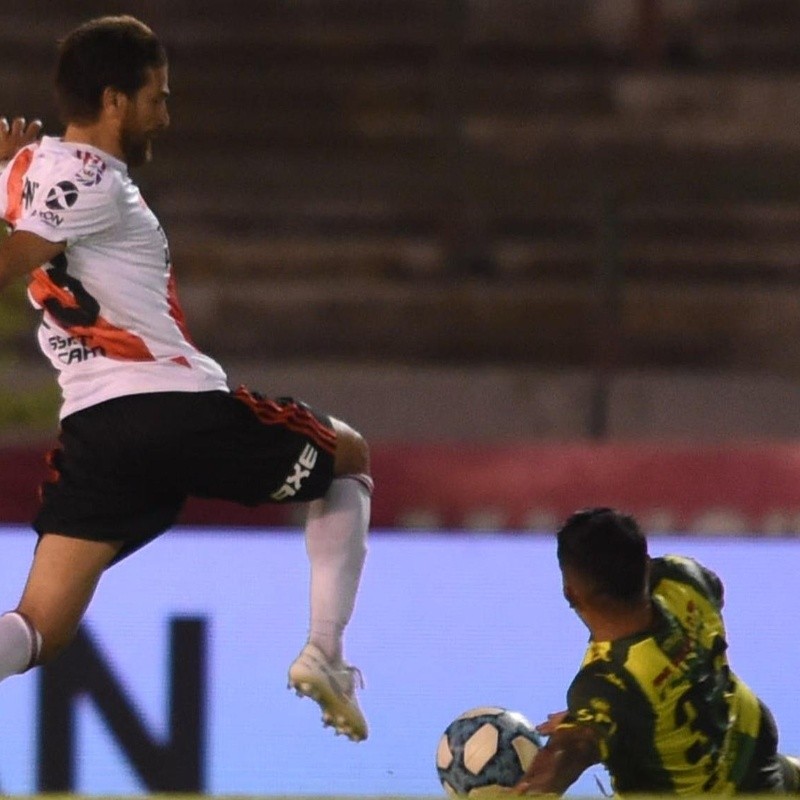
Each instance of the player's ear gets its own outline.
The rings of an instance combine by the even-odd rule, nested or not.
[[[116,118],[121,116],[126,109],[129,98],[125,93],[113,87],[109,86],[104,88],[101,100],[101,106],[104,112]]]

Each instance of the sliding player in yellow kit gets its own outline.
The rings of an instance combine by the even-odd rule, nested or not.
[[[565,598],[590,631],[591,639],[581,667],[568,690],[566,711],[554,714],[538,730],[551,738],[538,753],[516,791],[521,794],[563,793],[590,766],[601,762],[609,770],[615,791],[622,794],[675,794],[796,793],[800,788],[798,760],[779,754],[777,728],[769,709],[729,667],[722,610],[723,588],[718,576],[692,559],[674,556],[650,559],[645,536],[633,518],[610,508],[596,508],[574,514],[557,533],[557,550]]]

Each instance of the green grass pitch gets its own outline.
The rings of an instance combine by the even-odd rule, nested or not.
[[[447,800],[447,794],[443,791],[437,795],[374,795],[370,794],[348,795],[313,795],[309,794],[297,795],[274,794],[252,795],[228,795],[179,793],[175,794],[159,793],[155,794],[109,795],[91,795],[47,793],[35,795],[9,795],[10,800]],[[625,795],[623,800],[676,800],[677,795],[649,795],[643,796]],[[597,795],[587,796],[566,795],[564,800],[604,800],[599,791]],[[493,796],[501,800],[508,800],[513,797],[518,797],[504,792]],[[750,798],[754,800],[763,800],[764,795],[737,795],[738,798]],[[695,800],[707,800],[708,795],[699,795]],[[683,796],[681,800],[694,800],[690,796]],[[481,800],[493,800],[483,794]]]
[[[12,800],[143,800],[148,797],[154,800],[443,800],[447,797],[443,791],[442,794],[426,796],[370,795],[365,794],[348,796],[340,795],[217,795],[170,794],[138,795],[108,795],[46,794],[26,796],[14,795]],[[675,800],[676,795],[650,795],[644,796],[626,795],[624,800]],[[566,800],[598,800],[603,796],[599,795],[588,797],[566,796]],[[764,795],[738,795],[739,798],[750,798],[757,800]],[[517,795],[497,794],[498,799],[506,800]],[[698,795],[696,800],[707,800],[707,795]],[[683,795],[682,800],[693,800]]]

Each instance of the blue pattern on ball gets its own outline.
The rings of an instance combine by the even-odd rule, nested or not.
[[[452,755],[452,762],[446,767],[436,766],[439,778],[445,788],[449,787],[454,793],[465,796],[474,790],[495,786],[508,787],[513,786],[524,776],[526,765],[521,764],[517,752],[511,743],[518,737],[523,737],[533,743],[537,748],[542,746],[541,738],[530,723],[521,715],[504,709],[491,710],[487,708],[486,712],[472,717],[472,712],[466,712],[451,723],[443,734]],[[464,755],[467,744],[477,731],[487,724],[492,725],[498,733],[497,750],[477,776],[469,771],[464,765]]]

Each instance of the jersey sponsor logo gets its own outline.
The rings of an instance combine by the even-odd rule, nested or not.
[[[70,338],[64,338],[64,345],[57,339],[49,343],[61,363],[72,364],[102,355],[117,360],[140,361],[153,361],[154,357],[143,340],[132,332],[113,325],[101,316],[99,303],[85,288],[80,281],[67,273],[67,261],[63,254],[55,258],[47,270],[41,267],[34,271],[28,289],[29,297],[34,307],[45,309],[49,317],[70,333]],[[63,355],[68,348],[73,351]]]
[[[106,164],[97,154],[82,151],[78,151],[77,155],[82,161],[82,167],[75,175],[75,180],[83,186],[90,187],[97,185],[101,181],[106,169]]]
[[[36,191],[39,187],[39,182],[33,181],[26,177],[24,183],[22,195],[22,201],[25,209],[27,210],[33,202]]]
[[[590,699],[587,705],[579,709],[575,712],[575,716],[578,721],[582,723],[604,726],[612,733],[616,730],[616,724],[613,720],[611,714],[611,706],[604,698],[595,697]]]
[[[74,336],[66,337],[55,335],[48,338],[48,344],[61,362],[67,365],[83,362],[96,357],[106,355],[104,348],[98,345],[91,346],[86,336]]]
[[[317,461],[318,453],[316,448],[308,443],[303,450],[298,460],[293,466],[293,471],[286,478],[282,486],[277,490],[271,494],[271,498],[278,501],[293,497],[302,489],[302,483],[311,473]]]
[[[45,200],[45,204],[49,209],[56,210],[64,210],[73,206],[78,198],[78,189],[71,181],[60,181],[50,189]]]
[[[601,697],[593,697],[584,708],[579,708],[575,715],[579,722],[592,722],[598,725],[608,725],[614,727],[613,721],[611,718],[611,704],[606,700]]]
[[[31,216],[36,216],[44,222],[52,227],[58,227],[63,223],[64,217],[52,211],[38,211],[34,210]]]

